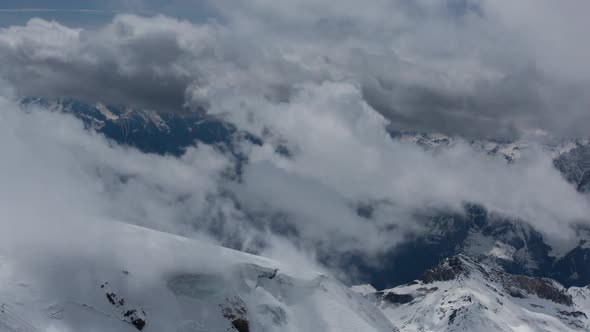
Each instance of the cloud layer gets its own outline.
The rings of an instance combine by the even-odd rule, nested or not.
[[[421,228],[414,214],[429,209],[461,210],[465,202],[479,202],[492,211],[527,220],[545,234],[563,240],[572,236],[569,226],[587,220],[590,204],[554,170],[549,156],[533,146],[518,163],[511,164],[486,156],[462,142],[447,150],[432,152],[391,140],[388,130],[428,130],[470,137],[511,138],[538,128],[558,136],[585,134],[590,76],[584,63],[590,49],[573,37],[587,25],[580,13],[586,4],[558,6],[549,1],[524,2],[539,9],[533,14],[521,6],[490,1],[371,1],[368,5],[346,0],[336,6],[326,1],[253,1],[212,2],[215,16],[197,23],[161,16],[147,18],[121,14],[100,29],[77,29],[35,18],[26,25],[0,29],[0,91],[5,95],[66,96],[131,105],[164,111],[206,111],[264,139],[262,146],[242,141],[239,147],[248,160],[241,174],[226,178],[236,160],[209,146],[192,147],[180,158],[147,155],[130,148],[115,147],[97,134],[89,134],[71,117],[39,111],[23,112],[9,96],[1,100],[0,143],[6,162],[0,164],[2,227],[11,227],[16,219],[33,228],[36,222],[59,222],[60,218],[84,220],[115,219],[194,237],[203,231],[241,249],[282,248],[271,255],[292,255],[290,245],[279,239],[287,238],[300,249],[337,253],[359,252],[370,255],[390,249]],[[362,204],[374,206],[370,219],[357,212]]]
[[[366,101],[391,121],[395,129],[434,131],[477,137],[514,137],[533,129],[542,129],[558,135],[585,135],[588,114],[590,74],[585,63],[590,51],[577,37],[585,31],[586,21],[582,14],[589,5],[583,0],[561,5],[546,1],[509,4],[492,1],[451,0],[435,3],[427,1],[371,1],[367,4],[345,1],[336,6],[327,1],[260,1],[202,3],[210,19],[199,17],[199,24],[163,17],[144,18],[121,14],[104,27],[90,30],[71,29],[54,22],[33,19],[26,26],[5,28],[0,34],[1,75],[15,85],[21,94],[70,95],[94,100],[103,99],[165,110],[180,110],[184,107],[206,106],[208,101],[202,94],[201,105],[186,105],[186,94],[231,85],[236,89],[249,89],[276,99],[287,98],[295,85],[310,82],[353,80],[359,85]],[[137,3],[134,8],[151,8],[149,3]]]

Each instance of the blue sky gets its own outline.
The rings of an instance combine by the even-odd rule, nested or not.
[[[62,0],[53,1],[33,0],[3,0],[0,6],[0,25],[4,26],[24,23],[34,16],[76,25],[87,25],[98,24],[110,20],[113,15],[108,1],[96,1],[92,0],[88,1]],[[98,11],[92,12],[82,12],[70,11],[73,9],[81,9],[106,10],[103,12]],[[34,9],[43,9],[38,11]]]
[[[66,0],[57,0],[53,1],[43,0],[2,0],[0,4],[0,26],[21,25],[25,23],[32,17],[39,17],[50,20],[55,20],[68,25],[79,26],[86,26],[99,25],[111,20],[117,12],[141,14],[147,16],[158,14],[163,14],[189,20],[198,20],[211,15],[211,11],[206,1],[200,0],[123,0],[119,1],[113,0],[90,0],[86,1]]]

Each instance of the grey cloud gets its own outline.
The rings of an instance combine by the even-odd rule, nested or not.
[[[267,137],[264,146],[246,146],[244,150],[250,161],[244,168],[242,183],[234,189],[239,203],[246,210],[255,212],[257,220],[271,219],[274,214],[283,213],[296,230],[296,243],[318,247],[329,253],[346,253],[359,251],[370,255],[391,249],[421,230],[421,220],[415,216],[433,209],[462,212],[464,202],[478,202],[494,213],[528,221],[546,236],[546,240],[555,245],[571,241],[573,234],[572,225],[587,223],[588,200],[567,183],[554,168],[549,157],[533,145],[523,152],[523,158],[511,165],[476,151],[468,144],[460,143],[447,150],[427,152],[416,146],[392,142],[386,129],[390,122],[364,100],[361,85],[351,82],[300,85],[286,101],[276,101],[247,91],[237,91],[231,86],[208,92],[211,102],[209,111],[215,114],[225,114],[241,128]],[[380,202],[369,221],[356,213],[356,204],[369,201]],[[275,154],[276,144],[287,141],[294,152],[290,157]]]
[[[149,18],[121,15],[103,28],[78,32],[76,37],[64,38],[73,31],[56,23],[33,21],[26,27],[4,29],[0,52],[4,60],[0,74],[14,85],[21,94],[75,96],[91,100],[103,100],[165,110],[180,111],[185,106],[190,108],[192,87],[210,90],[219,85],[232,85],[236,90],[249,89],[279,100],[285,100],[296,85],[309,82],[353,80],[361,84],[366,101],[402,130],[435,131],[471,137],[516,137],[530,129],[543,129],[559,136],[584,136],[586,128],[590,75],[584,68],[583,54],[590,52],[584,44],[576,42],[571,34],[583,32],[584,24],[574,5],[557,8],[547,1],[526,4],[541,9],[533,12],[524,11],[525,5],[498,4],[492,1],[447,1],[436,4],[424,1],[374,1],[360,6],[358,2],[344,1],[335,6],[325,1],[261,1],[202,3],[211,13],[211,21],[201,20],[194,23],[161,17]],[[572,20],[561,20],[571,12]],[[200,104],[209,104],[201,97]],[[40,40],[37,35],[48,36]]]
[[[102,100],[168,111],[181,110],[184,102],[184,90],[195,78],[196,73],[189,74],[182,62],[190,52],[179,44],[178,37],[180,33],[194,33],[189,25],[159,17],[153,20],[163,26],[169,21],[177,24],[171,31],[166,29],[157,29],[153,33],[141,34],[133,24],[133,19],[118,18],[105,30],[95,32],[72,30],[53,22],[47,22],[36,19],[29,22],[26,28],[9,28],[4,30],[4,42],[0,47],[3,56],[2,76],[16,87],[17,92],[23,95],[58,96],[72,96],[93,101]],[[46,40],[33,35],[48,30],[62,38],[61,43],[55,44],[55,40]],[[188,27],[187,31],[173,31],[174,28],[181,29]],[[16,37],[22,32],[21,38]]]
[[[435,131],[450,135],[458,135],[464,137],[518,139],[524,124],[533,128],[545,128],[553,120],[548,111],[542,94],[549,91],[550,87],[535,83],[535,72],[526,71],[512,74],[497,83],[481,83],[473,87],[474,91],[461,95],[423,86],[406,86],[403,82],[387,81],[372,81],[363,86],[363,94],[368,103],[392,121],[392,128],[403,132],[409,128],[425,132]],[[567,92],[563,91],[559,96],[565,96]],[[534,117],[530,112],[536,112]],[[579,135],[584,135],[583,130]]]
[[[546,2],[526,2],[516,5],[487,1],[448,1],[437,3],[422,1],[377,1],[361,5],[346,1],[333,8],[324,3],[301,1],[295,3],[281,2],[271,5],[263,0],[252,4],[223,9],[241,19],[259,25],[258,36],[276,36],[272,41],[293,52],[309,55],[306,65],[315,65],[331,79],[349,77],[362,84],[368,102],[390,119],[394,125],[411,130],[440,131],[450,134],[482,137],[517,136],[528,129],[541,128],[559,135],[586,135],[586,127],[579,124],[587,119],[584,105],[588,105],[589,75],[584,69],[585,63],[579,54],[587,54],[589,48],[572,40],[572,32],[584,32],[585,20],[574,13],[588,5],[578,0],[575,5],[559,6]],[[313,55],[328,58],[328,64],[313,63]],[[289,49],[292,42],[298,42],[303,51]],[[269,26],[273,26],[272,33],[263,33]],[[563,21],[564,17],[573,17],[571,22]]]

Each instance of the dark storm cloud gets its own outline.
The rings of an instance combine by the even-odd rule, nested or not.
[[[549,110],[542,97],[542,89],[549,89],[549,85],[545,86],[536,73],[528,71],[511,74],[498,82],[477,84],[471,92],[463,94],[450,93],[434,87],[416,85],[407,87],[403,82],[372,80],[363,86],[363,96],[371,106],[391,120],[391,128],[401,131],[411,128],[418,131],[427,132],[435,130],[444,134],[468,137],[517,139],[519,135],[519,117],[537,113],[537,117],[527,119],[527,124],[532,127],[547,127],[549,119],[544,118],[545,113]]]
[[[187,52],[178,45],[177,35],[162,30],[148,35],[134,35],[133,28],[116,21],[111,28],[109,39],[104,40],[100,33],[68,30],[63,44],[53,44],[53,40],[43,40],[43,35],[38,38],[25,37],[10,46],[10,42],[0,44],[0,51],[3,55],[2,77],[14,84],[19,93],[25,95],[52,96],[72,96],[93,101],[101,100],[125,104],[138,105],[146,108],[166,110],[181,110],[184,102],[184,90],[193,78],[182,71],[175,71],[172,67],[180,62]],[[60,29],[67,29],[55,23],[33,20],[27,26],[32,30],[51,29],[59,33]],[[111,42],[118,43],[113,48]],[[51,51],[43,49],[51,47]]]

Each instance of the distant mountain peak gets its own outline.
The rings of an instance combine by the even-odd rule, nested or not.
[[[590,290],[586,288],[576,288],[566,289],[554,280],[508,274],[499,268],[476,261],[464,255],[457,255],[445,259],[437,266],[425,272],[422,279],[401,286],[365,295],[376,303],[390,320],[396,322],[402,331],[490,331],[516,332],[524,330],[529,331],[585,331],[589,328]]]

